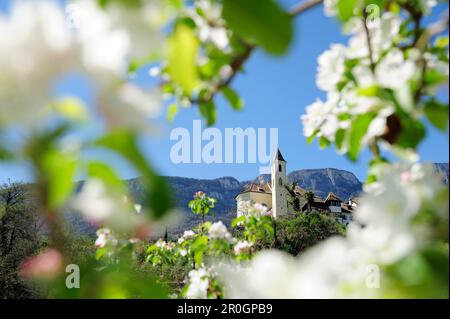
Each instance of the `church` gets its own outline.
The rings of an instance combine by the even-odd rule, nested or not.
[[[235,197],[237,203],[244,201],[248,201],[261,204],[267,207],[268,211],[270,211],[273,218],[290,215],[296,213],[291,203],[292,196],[298,197],[299,203],[300,212],[308,210],[332,213],[344,224],[348,224],[352,219],[352,212],[356,207],[355,200],[345,204],[335,193],[330,192],[326,198],[322,199],[316,196],[308,203],[306,197],[307,190],[297,186],[290,191],[287,189],[293,187],[288,182],[286,168],[287,163],[279,149],[278,149],[272,162],[271,171],[270,183],[263,180],[258,183],[253,182],[246,185],[242,191]]]

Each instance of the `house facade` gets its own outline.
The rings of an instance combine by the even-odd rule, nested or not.
[[[279,149],[272,162],[270,182],[251,183],[246,185],[242,191],[235,197],[237,204],[242,201],[256,203],[264,205],[274,218],[290,215],[296,212],[291,203],[294,195],[298,200],[300,211],[305,212],[309,210],[314,211],[333,213],[341,223],[346,224],[350,223],[352,219],[352,214],[357,205],[357,199],[353,198],[345,203],[335,194],[330,192],[324,200],[316,195],[312,201],[307,202],[305,198],[306,190],[298,186],[293,189],[287,180],[286,165],[287,164]]]

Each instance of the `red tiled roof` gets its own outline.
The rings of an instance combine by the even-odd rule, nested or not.
[[[241,194],[249,192],[265,193],[270,194],[272,193],[271,186],[268,184],[270,183],[260,184],[251,183],[246,185],[245,185],[243,190],[239,193],[236,196],[236,197]]]
[[[332,192],[330,192],[325,200],[325,202],[330,201],[338,201],[342,202],[342,200],[336,195]]]

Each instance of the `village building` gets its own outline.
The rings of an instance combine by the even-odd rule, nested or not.
[[[243,189],[235,198],[237,203],[243,201],[261,204],[266,207],[274,218],[291,215],[296,212],[292,204],[293,196],[297,197],[300,211],[325,212],[333,214],[340,222],[346,225],[352,221],[352,214],[358,203],[358,199],[353,197],[349,201],[344,203],[337,195],[331,192],[323,199],[315,195],[312,201],[308,202],[305,195],[308,191],[298,186],[296,186],[292,191],[287,190],[293,187],[287,182],[286,165],[287,164],[279,149],[272,162],[270,183],[266,181],[249,183]]]

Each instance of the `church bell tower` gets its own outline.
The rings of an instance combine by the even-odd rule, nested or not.
[[[287,215],[288,207],[288,200],[286,187],[287,185],[286,166],[286,162],[283,157],[279,149],[278,149],[273,161],[271,171],[272,197],[272,213],[274,218]]]

